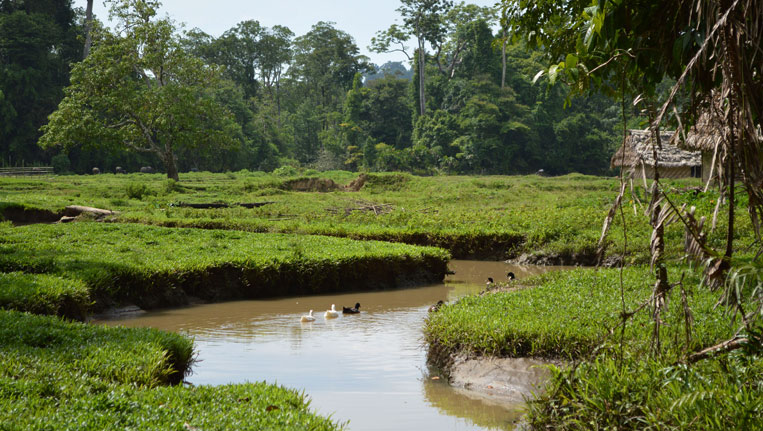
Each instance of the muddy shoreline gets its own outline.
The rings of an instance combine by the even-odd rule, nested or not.
[[[452,364],[447,372],[449,382],[451,386],[465,390],[485,399],[497,401],[503,403],[516,403],[523,402],[544,390],[545,384],[550,376],[549,365],[559,365],[559,362],[536,358],[511,358],[489,357],[469,358],[455,354],[452,359]]]

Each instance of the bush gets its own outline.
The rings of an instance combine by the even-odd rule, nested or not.
[[[128,183],[125,187],[125,191],[128,198],[140,200],[146,195],[150,194],[150,190],[148,186],[143,183],[139,183],[134,182]]]
[[[287,165],[285,165],[278,168],[273,171],[274,176],[275,175],[280,176],[294,176],[298,174],[298,170],[295,167]]]
[[[71,162],[67,154],[61,153],[52,157],[51,164],[53,168],[55,173],[59,174],[63,174],[71,172]]]

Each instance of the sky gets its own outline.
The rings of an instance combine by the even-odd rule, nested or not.
[[[202,0],[163,0],[159,16],[169,15],[177,23],[185,23],[186,29],[197,28],[216,37],[244,20],[257,20],[264,26],[283,25],[290,28],[297,36],[307,33],[312,25],[320,21],[330,21],[335,23],[335,27],[353,36],[362,53],[370,58],[372,62],[380,65],[387,61],[401,61],[407,64],[407,58],[401,53],[378,54],[370,52],[368,48],[375,33],[380,30],[384,30],[399,19],[399,15],[396,11],[400,4],[400,0]],[[108,9],[102,0],[94,0],[94,14],[103,22],[108,22]],[[472,0],[467,2],[481,6],[493,6],[497,0]],[[87,0],[73,0],[73,6],[85,8]]]

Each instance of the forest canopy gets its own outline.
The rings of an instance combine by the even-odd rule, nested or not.
[[[299,36],[282,24],[268,27],[255,20],[242,21],[216,38],[197,28],[182,31],[166,19],[154,17],[144,30],[161,33],[154,46],[137,31],[110,30],[96,16],[90,23],[85,12],[68,2],[39,2],[39,8],[29,8],[20,0],[9,0],[0,11],[0,58],[0,114],[3,126],[0,153],[3,165],[53,164],[58,172],[89,172],[93,166],[107,172],[119,165],[132,172],[146,165],[161,167],[171,178],[186,170],[231,171],[244,169],[269,171],[284,166],[355,170],[477,174],[568,173],[605,174],[621,132],[621,111],[601,92],[592,92],[567,102],[568,84],[543,78],[533,83],[534,75],[551,64],[543,52],[526,41],[509,38],[499,9],[440,0],[400,1],[400,21],[380,29],[369,50],[399,53],[404,61],[376,65],[362,55],[354,37],[330,22],[316,22],[308,32]],[[150,56],[132,55],[131,59],[144,63],[131,71],[115,58],[117,48],[132,45],[136,54],[144,45],[168,54],[149,66]],[[159,8],[159,1],[115,0],[106,2],[126,18]],[[107,88],[92,85],[94,77],[113,76],[121,66],[126,87]],[[33,56],[35,43],[45,46],[44,37],[56,41],[55,54]],[[179,78],[166,87],[157,75],[159,68]],[[140,111],[144,118],[132,126],[120,123]],[[88,55],[83,59],[83,40],[93,41]],[[195,83],[187,88],[176,84],[183,80]],[[641,126],[635,115],[631,125]],[[411,36],[416,46],[407,46]]]

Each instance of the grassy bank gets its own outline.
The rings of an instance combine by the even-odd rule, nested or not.
[[[460,353],[472,356],[535,356],[566,359],[591,358],[573,370],[556,369],[546,394],[530,405],[529,422],[538,429],[719,429],[759,429],[763,416],[763,357],[735,353],[705,360],[693,365],[683,364],[684,352],[698,350],[730,338],[735,331],[722,307],[716,307],[718,294],[698,286],[699,280],[687,273],[684,283],[692,313],[691,338],[687,338],[680,289],[674,288],[668,300],[667,312],[662,316],[660,356],[655,356],[652,348],[653,323],[647,306],[629,321],[623,334],[617,327],[622,309],[619,272],[615,270],[578,269],[573,271],[548,273],[523,283],[531,287],[510,292],[465,298],[430,315],[425,327],[425,337],[429,346],[429,361],[447,372],[452,355]],[[631,267],[624,271],[625,310],[632,311],[651,295],[653,280],[646,267]],[[670,278],[678,281],[682,268],[670,267]]]
[[[534,287],[507,293],[467,297],[428,318],[425,329],[426,339],[429,345],[449,353],[456,352],[471,355],[487,355],[516,357],[535,356],[559,359],[572,359],[586,356],[603,341],[605,335],[620,322],[620,314],[622,310],[618,269],[577,269],[572,271],[551,272],[522,283]],[[694,329],[695,335],[689,348],[693,349],[707,345],[720,338],[730,336],[727,318],[718,310],[713,310],[718,296],[702,288],[693,288],[699,281],[689,276],[684,282],[692,291],[690,304],[695,315]],[[647,267],[629,267],[624,272],[626,310],[634,310],[651,294],[653,282]],[[647,350],[651,338],[649,313],[645,309],[634,317],[633,321],[626,326],[625,339],[632,353],[641,353]],[[671,329],[681,325],[682,313],[680,291],[674,290],[669,300],[672,305],[664,318],[663,337],[674,335]],[[674,279],[680,278],[680,268],[674,268],[670,275]],[[612,340],[619,341],[619,334]]]
[[[8,223],[0,225],[0,270],[53,275],[81,281],[89,290],[89,297],[78,296],[79,301],[95,301],[98,308],[128,302],[147,308],[183,304],[189,295],[211,301],[227,299],[254,298],[393,287],[416,283],[441,281],[446,272],[449,256],[441,249],[377,242],[360,242],[347,239],[305,235],[261,234],[233,231],[186,229],[171,229],[131,224],[80,223],[13,227]],[[3,296],[18,297],[17,301],[8,300],[6,304],[24,303],[26,292],[23,288],[4,289]]]
[[[192,341],[184,336],[148,329],[111,328],[65,322],[57,318],[0,310],[0,398],[0,430],[48,430],[196,429],[213,430],[309,429],[330,431],[341,428],[337,423],[311,413],[305,396],[295,391],[263,383],[209,387],[165,386],[179,381],[192,359]]]
[[[535,259],[549,263],[592,263],[603,219],[617,192],[617,179],[574,175],[551,178],[535,176],[512,176],[466,177],[460,176],[418,177],[405,174],[369,174],[363,187],[357,192],[338,190],[326,192],[296,190],[294,184],[310,184],[298,178],[246,171],[229,174],[190,173],[182,175],[179,184],[158,175],[131,174],[127,175],[67,176],[42,179],[0,179],[0,212],[8,218],[44,219],[43,211],[56,215],[67,205],[85,205],[120,211],[117,220],[165,226],[325,235],[438,246],[448,249],[455,258],[514,258],[524,253],[537,255]],[[629,226],[628,262],[646,262],[650,229],[644,217],[629,210],[624,213]],[[715,192],[699,193],[686,187],[699,185],[698,179],[670,182],[674,190],[672,198],[677,204],[688,203],[710,214],[717,196]],[[177,206],[181,203],[248,203],[270,202],[257,208],[240,207],[201,209]],[[345,185],[357,178],[358,173],[340,172],[313,173],[312,177]],[[621,253],[622,239],[618,226],[621,220],[617,217],[609,253]],[[680,238],[682,230],[675,225],[667,231],[668,238]],[[722,237],[711,236],[711,241],[722,241]],[[748,223],[743,215],[739,220]]]
[[[77,320],[84,320],[89,306],[89,291],[85,283],[80,280],[69,279],[43,274],[29,274],[18,272],[4,273],[0,272],[0,309],[10,309],[29,312],[37,314],[45,314],[56,315]]]

